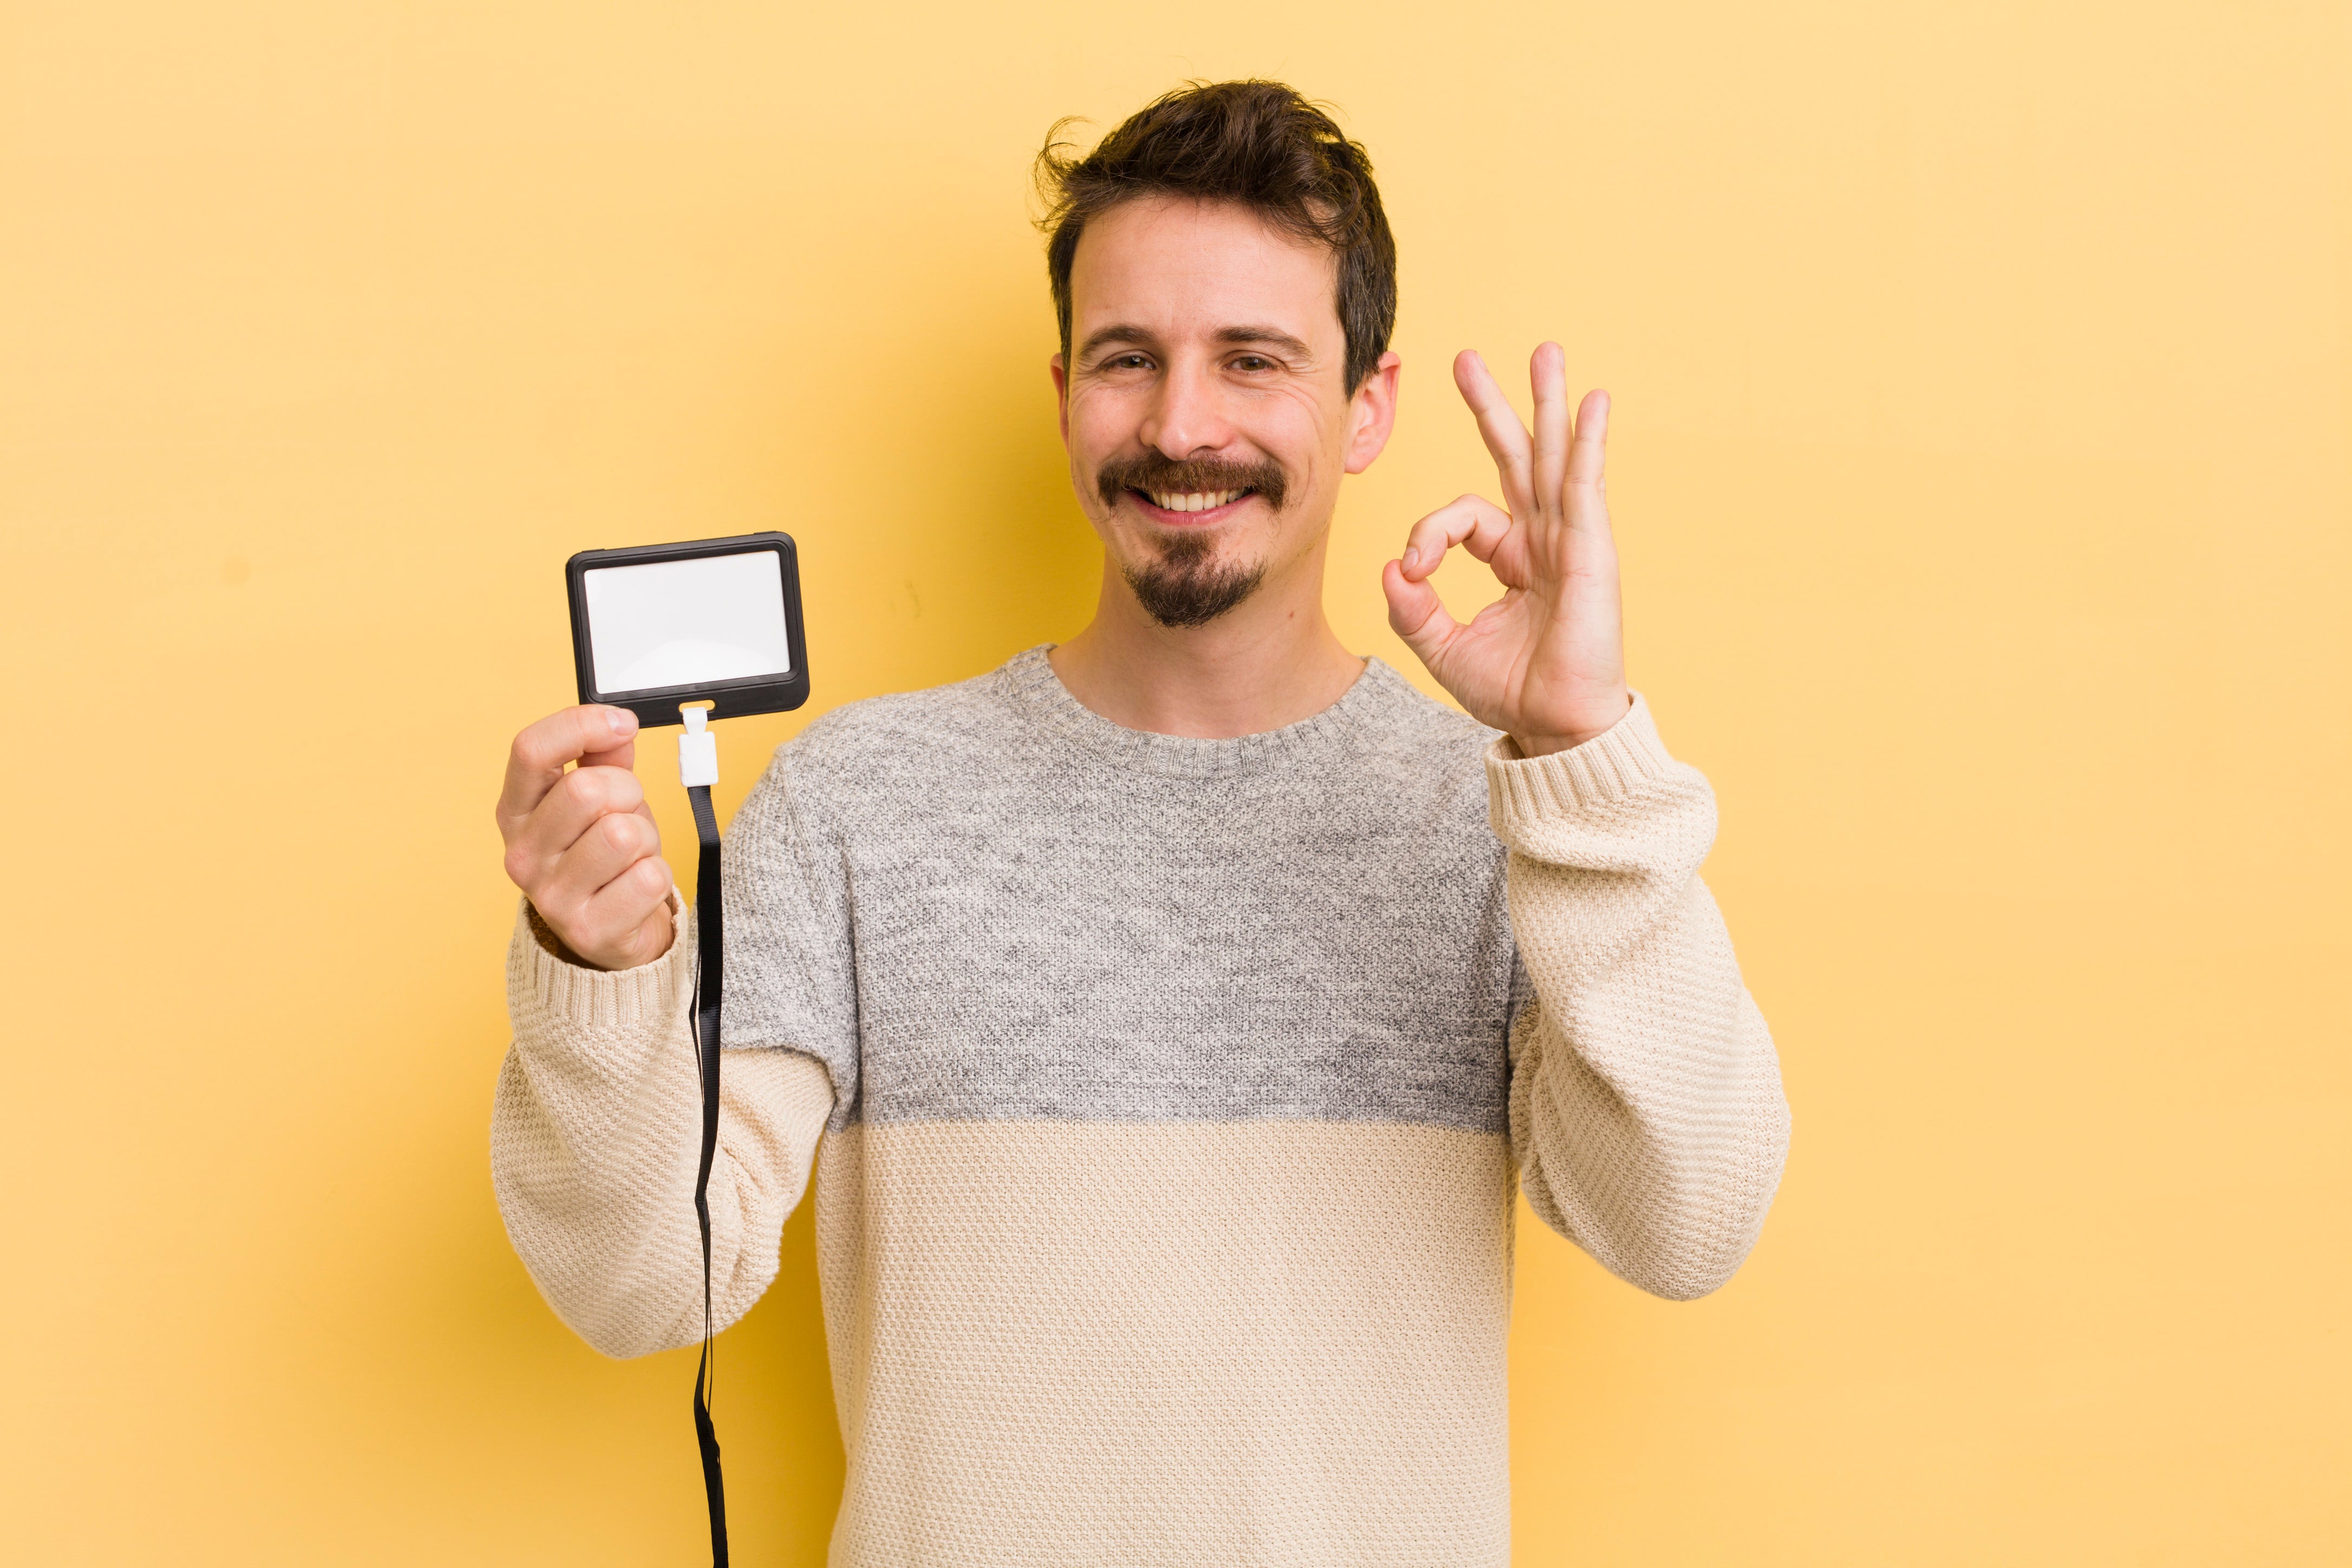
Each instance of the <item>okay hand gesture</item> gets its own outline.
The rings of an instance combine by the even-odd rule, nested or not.
[[[1535,424],[1532,438],[1476,353],[1465,351],[1454,362],[1455,381],[1496,464],[1507,510],[1468,494],[1423,518],[1411,531],[1402,560],[1388,563],[1381,576],[1392,627],[1472,717],[1510,734],[1525,755],[1534,756],[1580,744],[1615,725],[1631,705],[1624,677],[1618,564],[1606,506],[1603,465],[1609,400],[1605,391],[1588,392],[1570,424],[1561,347],[1546,342],[1531,358]],[[1454,622],[1426,579],[1456,544],[1488,564],[1507,592],[1466,624]]]

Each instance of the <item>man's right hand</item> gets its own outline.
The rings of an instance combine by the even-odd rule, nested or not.
[[[632,769],[637,719],[625,709],[583,704],[554,713],[522,731],[513,742],[496,818],[506,845],[505,869],[575,959],[595,969],[620,970],[650,963],[666,953],[675,935],[667,900],[674,879],[660,851],[659,834]]]

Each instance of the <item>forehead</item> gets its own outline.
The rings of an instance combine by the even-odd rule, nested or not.
[[[1124,203],[1087,222],[1072,261],[1073,342],[1110,322],[1132,324],[1174,338],[1249,322],[1279,328],[1307,342],[1341,337],[1336,305],[1337,258],[1328,247],[1284,232],[1240,204],[1171,198],[1146,198]]]

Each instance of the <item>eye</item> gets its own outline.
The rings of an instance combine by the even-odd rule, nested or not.
[[[1247,374],[1255,374],[1272,370],[1276,367],[1273,361],[1263,355],[1251,353],[1238,356],[1232,362],[1234,368]]]
[[[1127,352],[1113,356],[1101,363],[1100,368],[1106,371],[1136,370],[1147,370],[1151,367],[1149,356],[1139,352]]]

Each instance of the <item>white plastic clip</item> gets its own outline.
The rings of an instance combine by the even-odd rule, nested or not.
[[[707,731],[708,710],[701,707],[682,705],[681,710],[685,729],[678,738],[679,769],[682,784],[688,787],[715,785],[719,779],[715,735]]]

